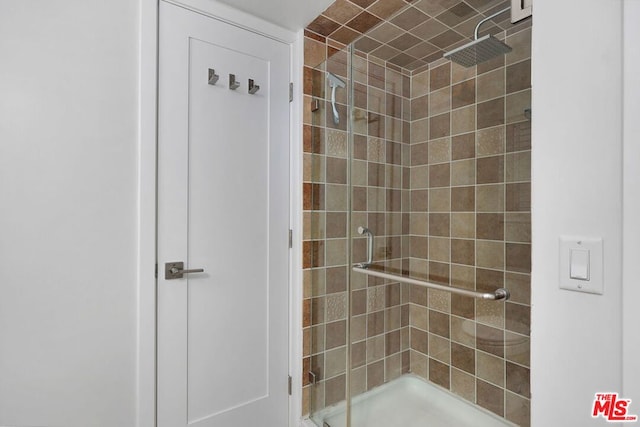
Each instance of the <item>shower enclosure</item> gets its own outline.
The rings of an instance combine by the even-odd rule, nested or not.
[[[346,46],[327,40],[327,60],[305,69],[304,188],[304,312],[303,409],[318,426],[341,427],[472,425],[529,425],[530,183],[530,20],[513,26],[505,12],[484,23],[480,36],[492,35],[513,50],[468,68],[443,58],[443,54],[470,42],[475,25],[506,6],[501,2],[451,2],[450,8],[440,10],[423,0],[404,7]],[[471,9],[470,17],[456,24],[450,13]]]

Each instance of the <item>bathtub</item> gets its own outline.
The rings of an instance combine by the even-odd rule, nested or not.
[[[352,427],[500,427],[515,425],[478,406],[473,405],[461,398],[412,374],[407,374],[352,399]],[[305,420],[304,427],[346,427],[346,402],[325,409],[313,415],[315,422],[309,419]]]

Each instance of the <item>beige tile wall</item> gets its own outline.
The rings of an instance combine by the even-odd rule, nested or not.
[[[507,36],[506,42],[514,48],[513,53],[468,69],[444,60],[434,61],[427,70],[412,74],[412,94],[411,149],[410,271],[414,275],[438,283],[483,291],[506,287],[514,293],[507,303],[474,300],[445,293],[412,287],[410,293],[410,324],[411,371],[499,415],[524,426],[529,425],[529,342],[531,249],[530,202],[530,122],[523,111],[530,106],[530,28]]]

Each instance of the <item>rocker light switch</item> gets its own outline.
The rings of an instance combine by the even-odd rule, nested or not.
[[[560,236],[560,252],[559,287],[568,290],[597,294],[603,294],[603,242],[601,238],[574,237]]]
[[[573,279],[589,281],[590,250],[574,249],[570,249],[570,278]]]

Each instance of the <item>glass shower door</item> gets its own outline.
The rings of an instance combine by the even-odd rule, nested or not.
[[[528,84],[530,28],[506,37],[518,56],[503,56],[468,69],[441,58],[410,71],[381,60],[371,53],[358,51],[359,41],[355,40],[351,63],[353,83],[351,185],[351,251],[354,264],[366,264],[350,273],[351,324],[350,345],[350,427],[449,425],[529,425],[530,186],[530,89]],[[510,299],[505,302],[502,287],[511,290]],[[370,238],[374,239],[371,255],[368,250]]]
[[[349,59],[348,50],[334,52],[331,58],[314,68],[305,67],[305,79],[306,91],[309,95],[305,97],[304,196],[304,269],[305,303],[304,333],[305,339],[304,354],[304,392],[306,397],[305,410],[316,424],[322,427],[329,413],[345,426],[346,414],[349,307],[348,280],[350,259],[349,248],[349,135],[348,104],[350,87],[349,80]]]
[[[329,59],[315,68],[305,68],[304,240],[305,314],[304,336],[305,410],[319,427],[354,427],[448,425],[529,425],[529,328],[531,240],[530,223],[530,27],[522,25],[500,35],[514,52],[467,69],[436,56],[416,67],[402,67],[382,58],[371,38],[410,37],[386,22],[343,50],[328,48]],[[511,296],[507,302],[474,298],[474,293],[492,295],[498,288],[509,288]],[[339,120],[334,120],[330,73],[345,84],[336,86],[334,99]],[[406,279],[428,282],[438,286],[428,287]],[[430,0],[421,0],[409,13]],[[370,275],[375,271],[393,276]]]
[[[354,50],[351,61],[353,81],[351,186],[352,208],[351,212],[352,256],[354,265],[400,275],[408,273],[410,268],[409,213],[410,148],[409,144],[410,130],[410,75],[399,70],[386,67],[384,62],[374,60]],[[410,372],[409,287],[397,281],[368,276],[352,269],[350,275],[351,303],[350,426],[366,426],[385,421],[390,414],[398,414],[392,406],[381,412],[374,410],[394,403],[384,395],[388,385]]]

